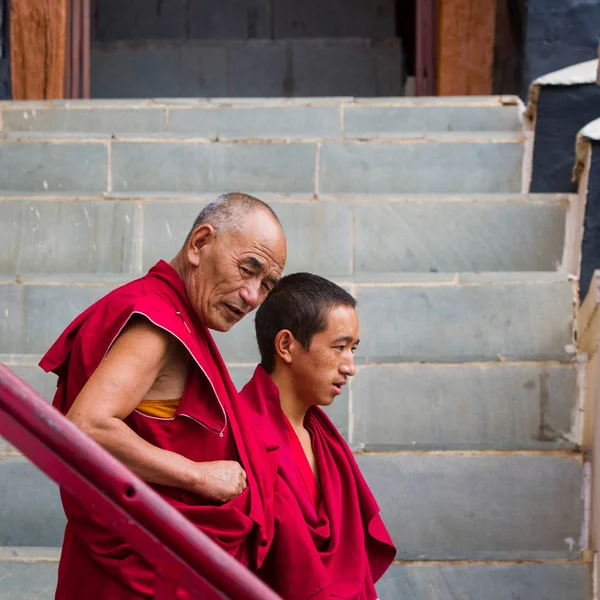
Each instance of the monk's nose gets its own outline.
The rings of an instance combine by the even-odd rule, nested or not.
[[[249,307],[251,311],[258,306],[259,302],[260,292],[259,293],[260,286],[255,286],[250,284],[250,285],[243,287],[240,291],[240,296]]]
[[[348,360],[348,362],[342,364],[342,366],[340,370],[342,374],[346,375],[350,377],[354,376],[356,372],[356,369],[353,356],[352,357],[352,358]]]

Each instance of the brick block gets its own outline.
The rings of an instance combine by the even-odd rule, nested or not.
[[[557,204],[520,203],[389,203],[356,205],[356,244],[355,265],[356,272],[462,272],[499,271],[554,271],[561,264],[564,241],[566,207]]]
[[[352,244],[352,207],[346,203],[320,203],[276,203],[270,204],[281,220],[288,244],[288,258],[284,272],[289,273],[307,271],[331,277],[342,276],[351,274]]]
[[[232,379],[232,380],[238,391],[240,391],[252,377],[256,366],[245,366],[232,365],[234,366],[227,365],[229,373]]]
[[[143,270],[147,271],[160,259],[170,261],[182,247],[186,237],[200,211],[204,208],[207,202],[171,202],[153,201],[144,203],[143,260]]]
[[[18,110],[2,110],[2,124],[4,131],[47,132],[115,133],[155,133],[163,131],[164,109],[160,108],[97,108],[61,108]]]
[[[571,414],[575,404],[576,386],[576,371],[574,365],[506,364],[491,363],[487,365],[404,365],[384,367],[372,366],[360,368],[352,383],[354,428],[353,441],[370,447],[387,446],[417,449],[488,448],[501,449],[534,448],[560,444],[571,429]]]
[[[1,141],[0,146],[0,178],[1,182],[0,193],[81,194],[98,194],[106,190],[108,161],[107,147],[104,143],[52,142],[17,142]]]
[[[56,391],[57,377],[52,373],[47,373],[40,368],[37,364],[17,365],[8,364],[8,368],[23,380],[48,401],[51,402]]]
[[[397,455],[365,455],[357,457],[358,463],[382,510],[382,516],[397,547],[397,558],[404,560],[530,560],[578,558],[581,550],[578,544],[583,516],[583,502],[581,498],[582,470],[579,459],[566,456],[470,455],[422,455],[409,453]]]
[[[56,383],[57,379],[55,375],[51,373],[45,373],[37,364],[19,365],[8,364],[7,367],[28,384],[48,401],[52,401],[56,388]],[[7,440],[0,436],[0,452],[16,452],[16,450]],[[0,362],[3,362],[2,357],[0,355]]]
[[[350,138],[389,137],[409,132],[422,133],[426,132],[479,131],[520,131],[519,111],[517,106],[398,106],[358,106],[344,106],[344,136]]]
[[[321,149],[319,191],[323,193],[377,193],[381,194],[424,193],[518,193],[521,187],[521,167],[523,148],[521,143],[468,142],[458,143],[448,141],[443,143],[433,142],[324,142]]]
[[[186,143],[166,142],[115,142],[112,149],[113,191],[120,192],[150,193],[155,192],[212,193],[219,194],[227,191],[240,190],[251,193],[269,192],[276,193],[313,193],[314,186],[316,145],[307,143],[287,144]]]
[[[2,600],[54,600],[57,581],[58,562],[4,562],[0,562],[0,581],[2,581]]]
[[[380,600],[455,600],[459,598],[468,598],[474,600],[563,600],[588,600],[591,594],[590,573],[587,565],[574,563],[561,564],[425,565],[398,564],[391,567],[377,586]]]
[[[255,312],[245,317],[231,329],[228,333],[223,333],[215,331],[211,332],[223,357],[226,362],[258,364],[260,357],[256,341],[254,325]]]
[[[0,315],[0,354],[40,354],[45,352],[70,322],[80,313],[98,299],[110,291],[115,286],[103,285],[20,285],[10,284],[0,286],[0,306],[5,307]]]
[[[340,137],[340,110],[338,106],[294,106],[292,107],[266,107],[244,108],[221,107],[206,109],[181,109],[173,108],[169,110],[168,131],[172,133],[206,137],[212,139],[284,139],[326,137]]]
[[[13,274],[34,273],[98,273],[139,273],[138,241],[139,231],[139,208],[136,203],[112,201],[44,201],[0,200],[0,237],[5,243],[0,251],[0,272]]]
[[[329,203],[269,203],[282,222],[288,245],[288,258],[285,272],[309,271],[331,276],[350,275],[352,218],[350,205]],[[148,269],[160,259],[170,260],[181,247],[196,217],[205,205],[204,203],[178,202],[152,202],[144,203],[144,240],[143,245],[144,269]]]
[[[570,358],[565,347],[572,343],[571,332],[573,288],[569,282],[561,284],[501,285],[398,287],[361,287],[357,288],[358,312],[363,334],[357,356],[372,362],[410,362],[414,361],[457,362],[511,360],[564,360]]]
[[[20,546],[61,546],[66,519],[65,519],[60,500],[58,486],[48,478],[23,456],[0,457],[0,537],[5,545]]]

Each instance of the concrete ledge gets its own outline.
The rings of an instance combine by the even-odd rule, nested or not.
[[[54,600],[57,581],[58,564],[54,562],[4,562],[0,561],[0,597],[4,600]]]
[[[50,100],[0,100],[0,111],[26,111],[50,109],[90,110],[160,108],[237,107],[312,106],[339,106],[346,105],[405,107],[461,107],[493,107],[518,106],[521,100],[516,96],[462,96],[406,97],[401,96],[373,97],[334,96],[323,97],[315,96],[293,97],[253,97],[249,98],[237,97],[224,97],[220,98],[208,97],[116,99],[72,99]]]
[[[569,364],[523,362],[453,365],[410,364],[378,366],[361,365],[351,383],[352,397],[352,442],[363,447],[368,451],[408,449],[517,449],[575,447],[572,438],[572,416],[576,406],[576,366]]]
[[[571,333],[573,294],[573,286],[569,283],[507,286],[405,287],[355,288],[362,331],[370,333],[363,338],[357,353],[359,358],[372,363],[392,363],[417,361],[434,362],[453,362],[527,360],[568,360],[573,352]]]
[[[25,563],[30,562],[58,562],[61,554],[61,548],[57,547],[25,546],[0,546],[0,563],[5,562],[12,562],[16,563],[21,562]]]
[[[525,114],[527,118],[534,119],[536,114],[540,88],[546,86],[567,86],[591,84],[596,83],[600,72],[599,59],[593,59],[564,68],[547,74],[534,80],[531,84],[529,94],[528,103]]]
[[[24,457],[16,456],[0,457],[0,537],[4,544],[15,546],[52,546],[56,547],[61,545],[66,521],[60,500],[58,486]]]
[[[590,566],[584,563],[524,564],[484,564],[424,563],[416,564],[407,563],[392,565],[377,587],[380,600],[494,600],[589,600],[592,592]]]
[[[357,456],[357,461],[381,508],[383,518],[397,547],[397,558],[404,560],[516,560],[579,559],[584,541],[581,537],[583,469],[579,455],[532,453],[528,454],[408,453]]]

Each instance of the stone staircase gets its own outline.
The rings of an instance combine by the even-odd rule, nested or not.
[[[381,600],[591,600],[590,556],[586,551],[589,484],[581,452],[580,368],[575,360],[572,333],[574,288],[570,278],[577,225],[571,195],[528,194],[519,102],[513,97],[408,99],[241,99],[8,103],[0,105],[4,133],[0,143],[0,240],[0,358],[46,397],[52,398],[54,381],[34,365],[71,318],[116,285],[140,275],[158,259],[173,257],[201,206],[220,192],[237,190],[255,194],[271,203],[282,221],[291,250],[286,271],[309,270],[337,280],[357,297],[361,328],[357,376],[329,413],[355,450],[359,464],[375,492],[398,549],[397,560],[379,586]],[[0,600],[52,598],[64,522],[56,487],[0,439]],[[225,335],[215,336],[239,386],[249,378],[257,359],[251,317]]]

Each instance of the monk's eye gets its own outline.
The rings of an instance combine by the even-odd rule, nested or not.
[[[341,351],[339,352],[343,352],[345,347],[343,345],[341,346],[336,346],[335,349]]]
[[[244,267],[240,267],[241,272],[245,275],[250,276],[252,275],[252,271]]]
[[[352,347],[351,352],[354,353],[356,352],[357,348],[358,347]]]

